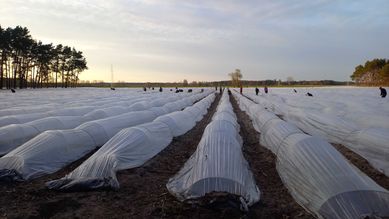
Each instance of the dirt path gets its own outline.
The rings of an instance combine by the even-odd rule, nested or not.
[[[240,134],[243,139],[243,152],[246,159],[249,163],[257,184],[261,192],[261,198],[260,202],[251,207],[250,215],[254,218],[314,218],[295,202],[283,184],[276,170],[276,157],[271,151],[259,144],[259,133],[255,130],[249,117],[245,112],[241,111],[235,99],[231,95],[230,99],[236,113],[240,127]]]
[[[332,144],[340,153],[354,165],[363,172],[376,182],[378,184],[384,188],[388,190],[389,190],[389,177],[388,177],[371,166],[366,159],[357,154],[346,147],[342,145],[338,144]]]

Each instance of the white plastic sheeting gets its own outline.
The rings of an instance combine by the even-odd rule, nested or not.
[[[15,148],[21,145],[37,135],[43,132],[48,130],[69,129],[73,128],[79,125],[84,122],[81,117],[75,116],[59,116],[57,117],[49,117],[31,122],[23,124],[15,124],[6,126],[0,128],[0,155],[5,154],[9,152]]]
[[[266,105],[268,109],[280,115],[286,120],[295,124],[306,133],[324,138],[330,142],[341,144],[345,146],[363,157],[376,169],[388,176],[389,176],[389,129],[380,127],[366,127],[362,128],[352,120],[338,115],[323,113],[321,109],[325,107],[323,103],[318,103],[314,102],[308,103],[306,100],[297,102],[293,102],[285,100],[286,98],[275,95],[270,96],[266,95],[254,96],[256,95],[248,95],[257,102]],[[365,118],[372,118],[372,115],[365,114]],[[292,107],[296,105],[301,107],[300,108]],[[306,104],[303,108],[302,104]]]
[[[0,154],[5,154],[43,132],[49,130],[55,130],[72,129],[86,122],[101,119],[112,116],[116,116],[128,112],[148,109],[151,107],[158,107],[172,101],[182,98],[176,95],[174,96],[168,96],[165,98],[158,98],[157,100],[147,101],[143,99],[137,99],[130,101],[126,101],[125,104],[130,104],[128,107],[120,106],[98,109],[92,111],[83,116],[63,116],[49,117],[22,124],[14,124],[3,127],[0,128]],[[65,113],[70,114],[75,110],[66,108]]]
[[[139,88],[120,88],[112,91],[108,88],[103,89],[99,88],[71,88],[63,89],[59,88],[57,89],[47,88],[49,89],[22,89],[13,94],[8,91],[0,91],[0,117],[29,113],[33,113],[36,109],[41,112],[45,112],[66,107],[98,106],[104,106],[106,104],[110,104],[114,99],[114,102],[123,101],[134,96],[144,96],[150,94],[164,96],[167,94],[174,94],[175,92],[164,88],[164,92],[153,91],[149,90],[146,92]],[[195,93],[200,92],[201,88],[192,88],[194,94]],[[31,109],[26,111],[18,109]],[[185,94],[187,93],[185,88]]]
[[[131,105],[132,101],[142,99],[152,102],[154,98],[170,96],[179,96],[174,93],[155,93],[145,92],[139,93],[132,91],[135,89],[119,89],[125,91],[125,93],[118,91],[113,92],[105,89],[75,89],[70,91],[71,95],[64,91],[53,90],[48,94],[44,92],[20,92],[16,95],[10,95],[4,96],[0,91],[0,101],[3,105],[0,105],[0,127],[12,124],[21,124],[43,118],[54,116],[81,116],[95,109],[101,109],[114,106],[118,106],[127,107]],[[19,106],[1,108],[4,106],[14,104]],[[21,98],[20,93],[26,94],[25,98]],[[59,95],[55,99],[55,94]],[[194,93],[199,92],[196,89]],[[181,92],[180,96],[184,96]],[[25,103],[27,105],[20,106]],[[28,102],[33,101],[32,104]]]
[[[366,128],[361,130],[354,124],[341,118],[334,116],[322,116],[318,113],[306,112],[295,110],[291,110],[285,117],[285,119],[296,124],[300,128],[304,131],[312,135],[322,137],[333,143],[338,143],[343,145],[365,158],[373,167],[389,177],[389,129],[383,128]]]
[[[361,218],[364,216],[389,216],[389,192],[380,186],[350,163],[330,144],[317,137],[312,137],[298,130],[296,126],[279,119],[274,118],[266,121],[262,121],[263,107],[259,105],[249,101],[244,97],[234,92],[234,94],[242,110],[246,111],[254,124],[259,122],[266,125],[255,124],[260,128],[260,141],[262,145],[268,148],[277,155],[277,170],[283,182],[296,201],[307,210],[320,218]]]
[[[72,172],[61,179],[51,181],[46,184],[48,188],[58,190],[74,191],[75,190],[86,190],[106,188],[119,188],[119,183],[116,177],[116,172],[120,170],[138,167],[142,165],[161,151],[171,142],[174,136],[173,134],[176,129],[180,129],[180,133],[184,133],[195,127],[195,122],[189,122],[189,120],[195,121],[195,118],[202,117],[206,114],[207,110],[215,98],[215,94],[212,94],[198,102],[192,106],[187,107],[186,109],[195,108],[204,109],[193,117],[182,118],[180,115],[187,115],[184,111],[174,112],[158,118],[152,122],[129,128],[124,129],[118,133],[99,149],[98,151]],[[176,119],[171,122],[166,123],[159,120],[162,118],[177,118],[183,119],[191,125],[183,124],[181,121],[178,125],[175,123]],[[196,95],[196,99],[203,97],[208,94],[204,94]]]
[[[18,107],[7,109],[0,110],[0,115],[1,117],[4,116],[14,115],[32,113],[36,113],[48,111],[52,110],[58,107],[59,106],[34,106],[29,108],[23,107]]]
[[[7,169],[11,169],[17,172],[20,179],[28,180],[34,178],[57,171],[67,164],[80,158],[97,147],[105,143],[111,137],[123,128],[144,123],[153,120],[156,116],[151,112],[145,110],[140,112],[133,112],[110,118],[88,122],[74,129],[64,130],[54,130],[46,131],[0,158],[0,179],[1,177],[1,170]],[[117,124],[114,122],[120,122]]]
[[[27,180],[38,177],[42,175],[52,173],[58,170],[62,167],[80,158],[97,147],[101,146],[122,129],[133,126],[149,122],[153,120],[157,117],[152,111],[141,111],[126,113],[121,115],[93,121],[85,123],[74,129],[66,130],[56,130],[44,132],[4,156],[0,160],[0,178],[6,178],[22,180]],[[184,100],[179,100],[176,102],[181,102]],[[194,102],[193,98],[189,97]]]
[[[17,90],[16,94],[11,94],[7,92],[0,92],[0,102],[2,103],[0,106],[0,116],[6,116],[29,113],[40,112],[45,112],[57,109],[63,109],[64,106],[69,107],[96,106],[105,104],[103,102],[109,102],[113,99],[117,100],[126,99],[127,97],[136,95],[135,89],[121,89],[114,92],[107,89],[93,88],[80,88],[72,89],[74,88],[62,89],[50,89],[38,89],[34,90],[30,89]]]
[[[361,129],[370,128],[389,128],[389,103],[386,98],[382,98],[379,96],[380,92],[377,87],[372,88],[354,87],[317,87],[313,88],[296,88],[299,93],[294,93],[291,88],[287,89],[277,88],[271,89],[271,94],[261,96],[274,103],[278,102],[283,105],[287,105],[289,108],[318,111],[324,115],[322,116],[333,115],[348,121],[351,121]],[[315,96],[311,97],[305,96],[305,92],[310,92]]]
[[[1,127],[12,124],[20,124],[32,121],[39,119],[44,118],[48,116],[46,113],[30,113],[28,114],[12,115],[4,116],[0,117],[0,127]]]
[[[182,135],[195,126],[196,122],[195,118],[188,112],[186,111],[178,111],[180,112],[175,112],[162,116],[159,117],[154,121],[163,123],[170,127],[173,137],[176,137]]]
[[[114,99],[107,101],[97,101],[93,103],[88,103],[91,105],[80,107],[66,107],[60,108],[45,112],[35,113],[31,113],[28,107],[23,108],[23,112],[29,112],[26,114],[8,115],[0,117],[0,127],[12,124],[21,124],[32,121],[48,117],[59,116],[86,116],[86,118],[88,114],[91,119],[98,109],[103,109],[108,108],[114,106],[124,108],[129,106],[138,101],[142,100],[146,100],[146,94],[142,96],[136,96],[130,97],[126,100],[121,100],[119,101]],[[152,98],[156,98],[156,96],[147,96],[147,97]],[[32,109],[36,109],[36,106],[33,106]],[[7,112],[10,111],[12,112],[12,110],[7,110]],[[100,119],[99,117],[95,119]]]
[[[206,128],[196,151],[185,164],[183,168],[167,183],[168,190],[181,201],[199,198],[211,192],[227,192],[242,197],[246,205],[252,205],[260,199],[260,193],[255,183],[247,162],[244,158],[241,149],[242,141],[239,132],[239,127],[228,96],[225,91],[222,97],[219,105],[211,123]]]

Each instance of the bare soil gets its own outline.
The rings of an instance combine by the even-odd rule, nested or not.
[[[378,184],[384,188],[388,190],[389,190],[389,177],[380,172],[370,165],[367,160],[362,157],[341,144],[332,144],[336,149],[354,165],[363,172],[376,182]]]

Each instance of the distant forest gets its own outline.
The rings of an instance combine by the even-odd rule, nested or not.
[[[16,88],[25,88],[29,87],[33,88],[50,87],[75,87],[78,82],[80,73],[87,69],[87,62],[82,52],[68,46],[61,45],[45,44],[32,38],[29,31],[26,27],[17,26],[14,28],[9,28],[3,29],[0,25],[0,89],[7,88],[7,89]]]
[[[194,81],[192,82],[188,82],[185,80],[182,82],[162,83],[154,82],[141,83],[121,82],[113,83],[112,86],[115,87],[217,87],[215,86],[232,87],[233,82],[230,80],[223,81],[203,82]],[[241,80],[242,86],[246,87],[265,86],[322,86],[351,85],[355,83],[339,81],[328,80],[308,81],[292,81],[270,80],[263,80],[259,81],[249,80]],[[80,87],[110,87],[111,83],[100,81],[81,81],[78,85]]]
[[[354,81],[358,84],[365,85],[389,85],[389,59],[374,59],[370,61],[368,61],[363,65],[358,65],[353,73],[350,77]]]

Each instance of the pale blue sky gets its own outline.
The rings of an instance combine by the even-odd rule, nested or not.
[[[89,70],[82,74],[82,79],[111,81],[110,64],[114,66],[115,80],[140,82],[151,81],[180,81],[184,79],[200,81],[219,80],[227,80],[227,74],[237,68],[242,70],[244,78],[254,80],[277,79],[285,80],[289,75],[298,80],[319,80],[323,79],[348,80],[355,66],[373,58],[389,58],[389,0],[383,0],[316,0],[278,0],[273,1],[235,0],[214,1],[210,0],[80,0],[0,0],[0,23],[3,27],[26,26],[31,32],[32,36],[45,42],[62,43],[83,51],[88,61]]]

